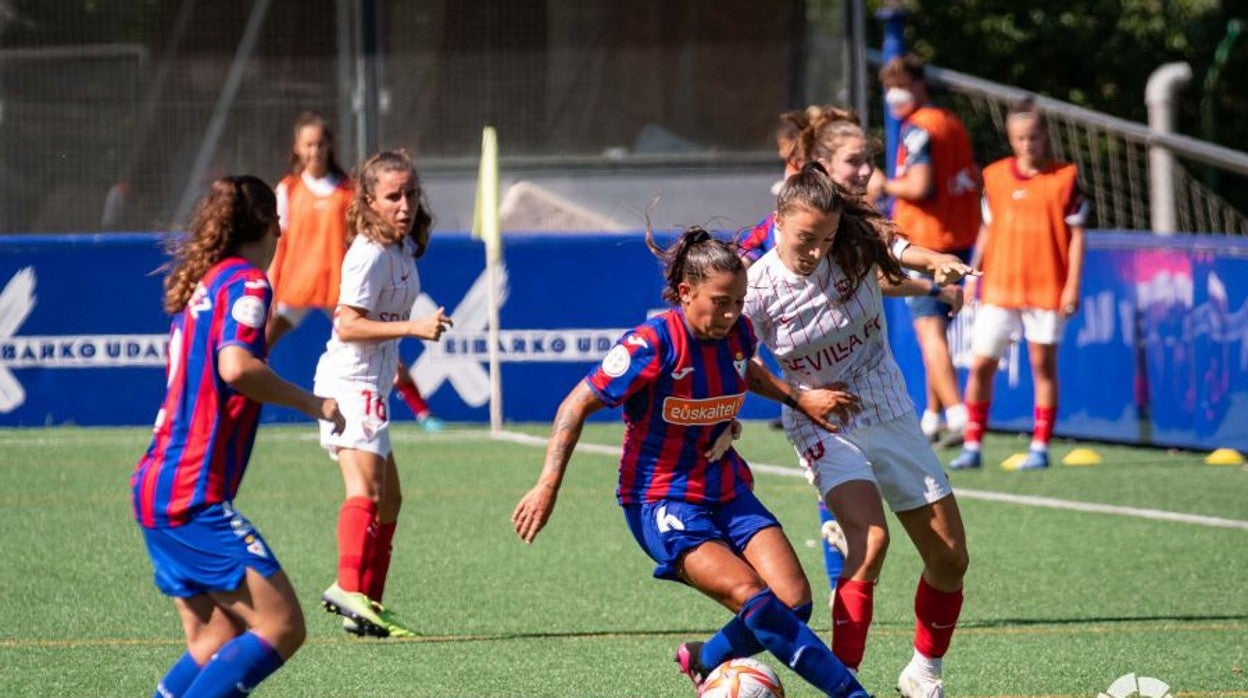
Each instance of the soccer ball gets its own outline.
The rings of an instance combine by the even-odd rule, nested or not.
[[[748,658],[738,658],[726,661],[714,669],[702,684],[698,694],[699,698],[784,698],[784,692],[780,679],[770,667],[759,661]]]

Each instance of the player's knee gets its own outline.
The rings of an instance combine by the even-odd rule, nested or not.
[[[306,624],[301,611],[297,606],[293,609],[286,609],[266,621],[264,629],[259,629],[261,636],[269,640],[278,652],[287,659],[305,643],[307,635]]]
[[[748,601],[760,593],[768,588],[760,579],[742,579],[730,585],[725,591],[725,595],[733,608],[740,609]]]
[[[809,582],[803,573],[788,579],[773,579],[771,589],[783,604],[795,610],[803,605],[808,606],[812,603],[812,594]]]
[[[948,585],[955,585],[963,579],[969,567],[969,553],[964,545],[954,545],[940,548],[942,549],[926,556],[925,565],[930,576],[943,582]]]

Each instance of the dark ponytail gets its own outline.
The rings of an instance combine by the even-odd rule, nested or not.
[[[715,238],[706,230],[697,226],[688,227],[677,241],[665,249],[659,247],[655,241],[651,227],[647,220],[646,243],[651,252],[662,261],[667,284],[661,297],[674,305],[680,301],[679,284],[684,282],[695,286],[708,280],[713,273],[728,272],[736,274],[744,270],[744,264],[730,243]]]

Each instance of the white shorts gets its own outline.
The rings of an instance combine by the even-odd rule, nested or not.
[[[335,398],[346,421],[345,431],[337,435],[332,434],[333,424],[322,420],[317,421],[320,427],[320,444],[335,458],[339,449],[353,449],[373,453],[384,458],[390,455],[392,450],[389,432],[388,405],[390,386],[385,386],[384,390],[368,382],[338,381],[316,381],[313,390],[316,395]]]
[[[1056,345],[1064,332],[1065,321],[1057,311],[1032,308],[1006,308],[982,303],[976,311],[972,332],[972,354],[1001,360],[1009,346],[1022,338],[1031,343],[1045,345]]]
[[[893,512],[909,511],[939,501],[952,493],[952,487],[939,461],[921,431],[916,417],[910,413],[882,423],[856,428],[848,433],[808,432],[811,442],[801,445],[795,444],[800,464],[807,469],[822,499],[826,499],[827,493],[841,484],[854,480],[863,480],[875,483],[884,500]]]

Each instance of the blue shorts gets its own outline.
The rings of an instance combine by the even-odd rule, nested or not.
[[[282,569],[269,547],[247,519],[237,512],[227,503],[211,505],[200,512],[184,525],[165,528],[142,528],[146,545],[153,565],[155,586],[165,595],[186,598],[219,591],[234,591],[242,585],[246,568],[251,567],[267,578]]]
[[[680,501],[665,500],[648,504],[630,504],[623,507],[625,518],[631,532],[644,551],[658,564],[653,573],[656,578],[680,581],[676,571],[676,565],[684,553],[706,542],[722,541],[739,555],[755,534],[766,528],[780,526],[779,522],[751,492],[747,492],[726,503],[710,504],[696,504]]]
[[[914,319],[925,317],[937,317],[948,320],[952,307],[933,296],[906,296],[906,302]],[[948,254],[956,255],[965,262],[969,262],[972,250],[967,249],[948,250]],[[931,280],[934,276],[927,272],[921,272],[909,269],[908,273],[911,278],[919,278]]]

